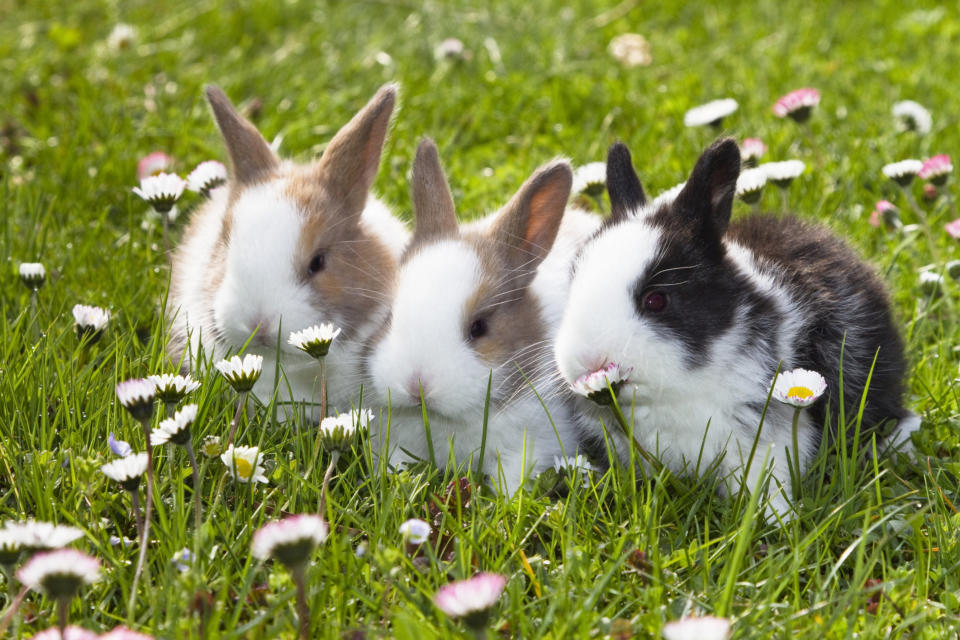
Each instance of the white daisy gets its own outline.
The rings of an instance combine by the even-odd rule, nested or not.
[[[131,49],[136,44],[137,32],[136,28],[131,25],[124,23],[118,23],[113,28],[107,38],[106,42],[108,47],[114,51],[123,51]]]
[[[293,332],[289,335],[288,343],[313,357],[318,359],[326,356],[334,339],[341,333],[341,329],[336,327],[331,322],[312,326],[297,332]]]
[[[101,470],[104,475],[120,484],[123,489],[130,492],[134,492],[138,489],[141,477],[147,470],[148,460],[146,453],[138,453],[116,459],[102,466]]]
[[[738,105],[737,101],[731,98],[727,98],[712,101],[693,108],[687,111],[684,116],[684,125],[688,127],[693,127],[707,125],[717,127],[721,126],[723,119],[732,114],[738,109]]]
[[[581,485],[588,482],[590,474],[596,469],[585,456],[579,454],[575,456],[554,456],[553,469],[560,476],[574,476],[579,475]]]
[[[652,61],[649,42],[641,35],[632,33],[625,33],[615,37],[610,41],[608,49],[611,56],[627,68],[638,66],[648,66]]]
[[[190,440],[190,428],[196,418],[199,406],[195,404],[188,404],[176,412],[174,416],[163,420],[151,434],[151,445],[161,445],[169,442],[181,446],[186,445]]]
[[[160,173],[160,174],[143,178],[139,187],[134,187],[133,192],[147,202],[159,213],[168,213],[184,191],[186,182],[176,174]]]
[[[36,291],[42,287],[45,282],[46,276],[45,266],[41,263],[21,263],[19,266],[19,275],[22,282],[29,290]]]
[[[919,273],[919,285],[922,292],[928,296],[936,296],[941,294],[945,279],[942,275],[933,271],[927,270]]]
[[[209,196],[210,192],[214,189],[227,183],[227,170],[224,164],[218,161],[213,160],[209,160],[200,163],[186,178],[186,186],[189,190],[200,193],[205,196]]]
[[[82,339],[88,336],[95,341],[108,324],[110,319],[110,312],[100,307],[77,304],[72,309],[72,314],[74,318],[77,334]]]
[[[922,161],[915,159],[907,159],[892,163],[882,166],[882,171],[885,176],[903,186],[909,186],[923,166]]]
[[[95,558],[74,549],[59,549],[34,555],[26,564],[17,571],[17,577],[24,586],[30,589],[43,591],[53,599],[72,598],[81,586],[95,582],[100,577],[100,562]]]
[[[710,616],[686,618],[666,623],[662,630],[664,640],[724,640],[728,637],[731,623],[728,619]]]
[[[169,404],[177,404],[188,394],[196,390],[201,386],[200,382],[195,380],[190,376],[177,375],[165,373],[158,375],[151,375],[147,377],[155,386],[157,398],[162,402]]]
[[[428,523],[420,519],[410,519],[400,524],[399,531],[405,542],[414,545],[420,545],[428,541],[432,529]]]
[[[610,404],[613,399],[610,392],[612,387],[613,394],[617,394],[621,386],[628,381],[629,375],[632,369],[622,369],[618,363],[609,363],[601,369],[581,375],[571,386],[574,392],[590,399],[599,404]]]
[[[932,127],[932,118],[930,112],[924,107],[915,101],[909,100],[905,100],[894,103],[892,109],[893,116],[896,118],[900,127],[905,130],[912,130],[921,134],[925,134],[929,133]]]
[[[452,582],[440,588],[434,598],[434,602],[439,609],[452,618],[461,618],[468,617],[474,614],[488,611],[500,598],[507,581],[504,576],[491,573],[481,573],[470,579]]]
[[[685,186],[685,182],[682,182],[660,193],[653,201],[651,205],[652,209],[655,211],[661,206],[673,202]]]
[[[300,514],[269,523],[257,530],[253,537],[252,552],[255,557],[261,560],[272,558],[288,567],[297,567],[308,561],[314,548],[324,542],[328,535],[329,529],[323,518],[318,515]]]
[[[465,47],[463,42],[457,38],[450,37],[443,40],[434,48],[434,57],[438,60],[463,58],[465,55]]]
[[[242,483],[268,483],[258,447],[238,446],[231,445],[220,455],[221,459],[226,466],[229,474],[235,480]]]
[[[801,408],[810,406],[823,395],[827,387],[826,381],[822,375],[817,372],[800,368],[779,373],[773,384],[772,397],[780,402]]]
[[[799,177],[805,171],[805,165],[803,161],[797,160],[786,160],[788,161],[772,162],[762,164],[757,168],[766,172],[767,180],[773,183],[778,187],[785,188],[789,186],[795,178]]]
[[[221,454],[222,450],[221,442],[219,437],[214,435],[207,435],[204,439],[200,449],[204,455],[211,458],[219,456]]]
[[[218,362],[214,365],[218,370],[237,392],[249,392],[262,374],[263,356],[248,353],[243,359],[236,355],[228,359]]]
[[[339,451],[344,452],[350,449],[357,433],[368,429],[370,421],[375,417],[370,409],[360,409],[324,418],[319,425],[320,432],[319,437],[324,448],[329,451]]]
[[[28,520],[17,522],[8,522],[3,526],[3,530],[9,532],[20,540],[24,548],[28,550],[45,550],[61,548],[83,537],[83,531],[75,527],[67,525],[59,525],[43,521]]]
[[[588,195],[595,196],[602,193],[606,184],[606,163],[602,162],[591,162],[577,168],[574,173],[571,194],[576,195],[582,193],[587,193]]]
[[[21,554],[25,549],[23,542],[23,538],[17,531],[13,530],[0,529],[0,565],[8,567],[12,566],[17,562]]]
[[[155,394],[155,384],[146,379],[130,379],[116,385],[116,393],[119,401],[137,420],[142,421],[149,419],[153,413]]]
[[[736,195],[748,204],[753,204],[757,203],[762,195],[763,189],[767,181],[767,171],[761,168],[751,168],[743,171],[738,177],[736,185]]]

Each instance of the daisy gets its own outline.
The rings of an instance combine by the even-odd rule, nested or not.
[[[17,578],[25,587],[35,590],[42,590],[53,599],[72,598],[82,585],[94,583],[100,577],[100,562],[95,558],[74,549],[59,549],[34,555],[26,564],[17,571]]]
[[[169,405],[175,405],[184,399],[186,395],[196,390],[201,386],[200,382],[195,380],[189,375],[185,376],[164,373],[159,375],[151,375],[146,378],[155,385],[156,395],[159,400]]]
[[[142,475],[146,472],[148,461],[146,453],[138,453],[116,459],[102,466],[101,470],[104,475],[120,484],[122,488],[131,493],[136,492],[139,486]]]
[[[319,437],[324,450],[344,452],[350,449],[357,433],[366,430],[374,416],[373,412],[368,409],[362,409],[327,417],[322,420],[319,427],[320,432]]]
[[[297,332],[293,332],[289,335],[288,342],[291,345],[315,358],[319,359],[326,356],[334,339],[341,333],[341,329],[336,327],[331,322],[312,326]]]
[[[608,48],[610,55],[624,66],[630,68],[637,66],[648,66],[652,61],[649,42],[640,34],[626,33],[614,37],[610,42]]]
[[[444,613],[453,619],[464,618],[469,626],[476,628],[484,625],[489,611],[499,599],[504,589],[507,579],[501,575],[490,573],[481,573],[470,579],[452,582],[440,588],[434,598],[435,605]]]
[[[809,119],[813,109],[820,103],[820,95],[818,90],[811,88],[803,88],[791,92],[780,98],[773,107],[773,111],[777,117],[789,117],[798,123],[802,123]]]
[[[802,408],[810,406],[823,395],[827,387],[824,377],[817,372],[799,368],[793,370],[779,373],[774,382],[772,395],[774,399],[798,408]]]
[[[176,445],[185,446],[190,440],[190,428],[196,418],[199,406],[195,404],[189,404],[176,412],[174,416],[163,420],[151,434],[151,445],[160,445],[170,442]]]
[[[133,192],[151,205],[157,213],[165,214],[169,212],[182,194],[187,183],[177,175],[162,172],[155,176],[149,176],[141,180],[140,188],[134,187]]]
[[[950,236],[955,239],[960,239],[960,217],[944,225],[945,229]]]
[[[929,270],[923,271],[919,274],[919,285],[922,292],[928,296],[936,296],[940,294],[945,280],[941,274]]]
[[[627,382],[632,369],[622,369],[618,363],[610,363],[600,369],[582,375],[573,383],[572,388],[574,392],[602,405],[610,404],[622,385]]]
[[[100,307],[77,304],[72,308],[72,314],[74,318],[78,338],[82,340],[86,337],[90,337],[92,342],[98,340],[110,319],[110,312]]]
[[[590,475],[596,469],[584,455],[578,455],[574,456],[554,456],[553,469],[559,476],[580,476],[581,485],[587,483]]]
[[[693,108],[687,111],[684,116],[684,125],[688,127],[693,127],[707,125],[717,128],[721,126],[724,118],[732,114],[738,109],[738,105],[737,101],[731,98],[728,98],[711,101]]]
[[[249,392],[261,375],[263,362],[263,357],[259,355],[248,354],[242,359],[236,355],[228,359],[218,362],[214,365],[218,370],[237,392],[242,393]]]
[[[602,162],[591,162],[577,168],[574,173],[571,194],[576,195],[581,193],[585,193],[592,197],[596,197],[603,193],[606,183],[606,163]]]
[[[926,134],[930,132],[932,125],[932,120],[930,112],[924,107],[915,101],[909,100],[894,103],[892,109],[893,116],[896,118],[901,129],[906,130],[911,130],[921,134]]]
[[[443,40],[434,48],[434,58],[438,60],[449,59],[457,59],[464,58],[465,54],[465,47],[463,42],[457,38],[450,37]]]
[[[431,531],[430,525],[426,522],[420,519],[409,519],[400,525],[399,532],[403,538],[404,542],[413,545],[420,545],[428,541]]]
[[[219,437],[214,435],[207,435],[204,439],[200,449],[204,455],[211,458],[219,456],[221,454],[222,450],[221,442]]]
[[[241,446],[237,447],[231,444],[221,455],[221,459],[226,466],[229,474],[235,480],[242,483],[268,483],[258,447]]]
[[[116,393],[119,401],[131,414],[134,418],[141,422],[148,420],[154,414],[155,384],[146,379],[130,379],[116,385]]]
[[[923,180],[928,180],[933,184],[937,186],[942,186],[947,180],[953,169],[949,155],[941,154],[932,157],[924,161],[916,176]]]
[[[75,527],[67,525],[59,525],[43,521],[28,520],[19,522],[7,522],[2,529],[9,532],[20,540],[25,550],[43,550],[58,549],[70,544],[84,536],[83,531]]]
[[[767,152],[767,146],[758,138],[745,138],[740,147],[741,155],[741,159],[744,164],[749,167],[756,167],[757,161]]]
[[[912,159],[908,159],[897,162],[888,164],[882,167],[882,173],[888,178],[896,182],[903,187],[909,186],[923,166],[923,164],[920,160]]]
[[[113,28],[107,38],[106,42],[108,47],[114,51],[123,51],[131,49],[136,44],[137,35],[137,31],[135,27],[125,23],[118,23]]]
[[[46,277],[45,266],[41,263],[21,263],[19,266],[19,275],[22,283],[31,291],[35,292],[44,285]]]
[[[803,173],[805,169],[805,164],[799,160],[786,160],[788,161],[772,162],[762,164],[758,168],[766,172],[767,180],[774,183],[777,187],[785,189],[792,183],[792,181]]]
[[[881,220],[888,229],[894,229],[902,226],[900,221],[899,210],[894,204],[886,200],[882,200],[877,202],[871,216],[871,224],[878,227]]]
[[[141,159],[138,163],[137,168],[137,174],[138,180],[143,181],[145,178],[157,175],[164,172],[173,165],[173,158],[162,151],[154,151]]]
[[[752,205],[758,203],[762,195],[763,189],[767,180],[767,172],[761,168],[751,168],[743,171],[739,176],[736,183],[736,196],[748,204]]]
[[[686,618],[666,623],[662,630],[664,640],[723,640],[728,637],[731,623],[728,619],[710,616]]]
[[[324,542],[328,535],[329,529],[323,518],[318,515],[300,514],[269,523],[257,530],[253,537],[252,550],[254,557],[263,560],[271,558],[288,567],[302,566],[308,561],[314,548]]]
[[[20,554],[24,551],[23,538],[18,532],[14,530],[0,529],[0,565],[7,567],[11,567],[19,560]]]
[[[64,629],[62,633],[58,627],[52,627],[31,636],[30,640],[97,640],[102,637],[93,632],[77,626],[69,625]]]
[[[120,626],[115,628],[109,632],[100,636],[100,640],[154,640],[154,637],[149,635],[143,634],[129,629],[124,626]]]
[[[186,178],[186,187],[190,190],[202,194],[208,198],[212,190],[223,185],[227,182],[227,170],[224,164],[218,161],[211,160],[200,163]]]

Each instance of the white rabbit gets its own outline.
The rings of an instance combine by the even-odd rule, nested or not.
[[[816,453],[829,415],[832,434],[849,425],[838,425],[841,399],[848,419],[856,415],[872,368],[859,442],[869,443],[869,430],[888,428],[897,421],[915,426],[916,418],[902,407],[905,364],[903,349],[882,282],[842,241],[825,229],[792,218],[757,215],[729,224],[741,157],[736,143],[728,139],[716,142],[700,158],[683,188],[674,196],[648,204],[625,145],[613,145],[608,158],[607,181],[613,212],[610,220],[578,257],[567,307],[556,342],[557,363],[568,384],[613,362],[629,372],[629,380],[619,389],[618,400],[627,416],[634,412],[633,434],[638,443],[676,472],[695,470],[721,458],[720,471],[742,473],[756,438],[759,446],[745,483],[753,490],[767,454],[773,463],[772,476],[788,496],[792,490],[786,448],[792,449],[793,407],[772,400],[757,435],[774,372],[801,367],[819,372],[827,381],[826,397],[802,412],[798,428],[799,458],[802,466]],[[603,417],[614,437],[620,457],[628,460],[631,446],[619,435],[608,409],[595,408],[594,417]],[[770,506],[788,517],[789,503],[774,485]],[[594,438],[602,438],[599,421],[595,421]]]
[[[186,366],[199,355],[216,358],[238,351],[250,340],[245,352],[264,355],[263,373],[253,392],[267,403],[277,387],[278,401],[319,401],[316,361],[287,343],[288,334],[315,324],[331,322],[342,329],[326,359],[329,406],[348,410],[360,391],[360,349],[380,325],[389,308],[398,262],[410,234],[381,201],[367,195],[375,178],[396,97],[396,86],[387,84],[333,138],[318,161],[305,165],[281,160],[251,123],[241,117],[221,90],[210,85],[205,91],[230,156],[231,178],[193,216],[173,259],[167,314],[171,324],[170,354],[177,362],[186,349]],[[279,381],[274,374],[279,353],[281,374]]]
[[[379,405],[390,406],[391,422],[373,435],[375,451],[388,452],[391,463],[430,458],[431,445],[437,464],[472,462],[477,466],[483,445],[482,470],[503,493],[512,493],[530,476],[552,464],[555,456],[576,453],[577,441],[569,393],[561,383],[552,360],[552,339],[569,285],[570,263],[577,249],[599,226],[599,218],[575,209],[564,214],[573,176],[568,162],[556,161],[538,169],[504,208],[481,221],[458,227],[454,204],[433,142],[425,139],[418,148],[413,171],[413,195],[416,223],[414,236],[402,260],[391,315],[370,347],[367,362],[371,383],[365,390]],[[486,442],[482,429],[488,381],[492,374]],[[422,413],[421,392],[431,433],[428,439]]]

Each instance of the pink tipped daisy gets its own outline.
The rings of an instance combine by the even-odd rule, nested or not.
[[[610,363],[600,369],[580,376],[572,385],[573,391],[601,405],[610,404],[613,399],[611,388],[614,395],[618,393],[622,385],[628,381],[631,368],[624,369],[617,363]]]
[[[662,630],[664,640],[724,640],[728,637],[731,625],[731,621],[727,619],[711,616],[685,618],[665,624]]]
[[[757,162],[767,151],[767,147],[760,138],[745,138],[740,146],[741,155],[741,159],[745,165],[749,167],[756,166]]]
[[[77,626],[69,625],[64,629],[62,633],[58,627],[51,627],[31,636],[30,640],[97,640],[101,637],[93,632]]]
[[[186,178],[186,183],[187,189],[209,197],[211,191],[223,185],[227,182],[227,170],[224,164],[220,162],[212,160],[208,160],[200,163]]]
[[[155,151],[141,158],[137,166],[137,177],[140,182],[146,178],[158,175],[173,166],[174,161],[172,157],[161,151]]]
[[[435,605],[448,616],[455,619],[462,619],[472,628],[481,628],[485,625],[490,610],[500,598],[506,584],[506,576],[490,573],[480,573],[472,578],[450,583],[440,588],[434,598]]]
[[[260,560],[273,559],[288,567],[300,567],[308,561],[314,548],[324,542],[328,535],[329,529],[323,518],[318,515],[301,514],[285,518],[281,520],[269,523],[258,529],[253,538],[252,547],[253,555]]]
[[[940,154],[932,157],[923,162],[922,166],[917,173],[917,177],[923,180],[928,180],[933,184],[937,186],[942,186],[947,180],[953,169],[950,157],[944,154]]]
[[[77,550],[68,548],[36,554],[22,567],[17,572],[17,577],[24,586],[30,589],[42,591],[53,599],[72,598],[82,585],[94,583],[100,577],[100,562],[95,558]]]
[[[945,229],[950,236],[955,239],[960,239],[960,217],[944,225]]]
[[[154,640],[155,637],[134,631],[124,626],[120,626],[115,628],[106,634],[100,636],[100,640]]]
[[[780,402],[799,408],[804,408],[810,406],[823,395],[827,387],[826,381],[822,375],[817,372],[800,368],[791,371],[781,372],[775,379],[773,388],[772,397]]]
[[[892,202],[885,200],[881,200],[876,203],[875,208],[871,214],[871,224],[876,227],[880,227],[881,220],[887,229],[895,229],[902,226],[899,214],[899,210]]]
[[[160,172],[160,174],[143,178],[139,187],[134,187],[133,192],[151,205],[157,212],[162,214],[170,212],[176,202],[182,194],[186,185],[185,181],[177,175]]]
[[[780,98],[773,107],[774,114],[778,117],[789,117],[797,122],[802,123],[808,120],[814,107],[818,105],[820,101],[820,94],[818,90],[813,88],[803,88],[791,92]]]

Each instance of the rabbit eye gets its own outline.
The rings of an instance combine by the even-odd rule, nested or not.
[[[667,307],[667,295],[660,291],[652,291],[645,294],[643,298],[643,310],[656,313],[662,312]]]
[[[313,275],[325,268],[325,254],[321,252],[316,254],[311,260],[308,266],[308,271],[309,275]]]
[[[488,325],[486,320],[482,318],[476,318],[471,324],[469,330],[469,335],[471,340],[477,339],[486,335],[488,331]]]

